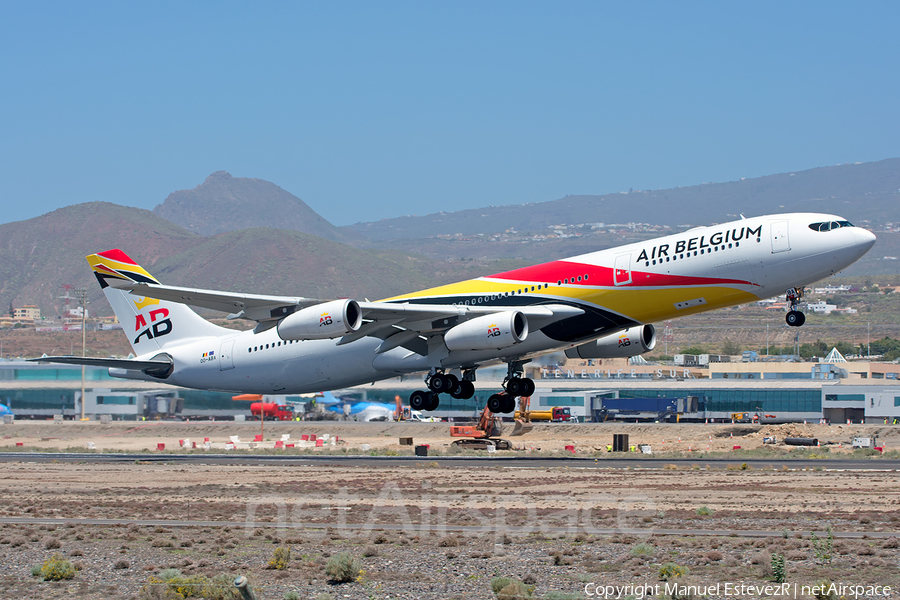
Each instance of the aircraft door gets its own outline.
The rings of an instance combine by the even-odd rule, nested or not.
[[[630,265],[631,259],[631,253],[619,255],[615,258],[614,271],[614,285],[618,286],[631,283],[632,277]]]
[[[790,246],[788,232],[788,220],[773,222],[770,227],[772,250],[772,254],[791,250]]]
[[[221,371],[232,369],[234,368],[233,355],[234,339],[230,340],[227,340],[221,343],[220,348],[219,366]]]

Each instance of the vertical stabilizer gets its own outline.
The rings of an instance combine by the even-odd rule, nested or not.
[[[97,279],[126,334],[137,356],[155,352],[199,338],[225,335],[234,331],[213,324],[201,317],[186,305],[147,297],[138,296],[110,285],[110,280],[115,280],[159,284],[157,280],[121,250],[115,249],[86,257]]]

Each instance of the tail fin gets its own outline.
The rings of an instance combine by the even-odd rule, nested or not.
[[[116,280],[158,284],[157,280],[121,250],[115,249],[86,257],[97,279],[137,355],[160,351],[196,338],[222,335],[233,331],[208,322],[186,305],[147,297],[141,297],[111,286],[108,280]]]

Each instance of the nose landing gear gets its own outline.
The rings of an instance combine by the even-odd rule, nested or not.
[[[786,315],[785,319],[788,326],[795,327],[799,327],[803,325],[806,319],[804,313],[797,309],[804,292],[803,288],[791,288],[786,291],[786,299],[790,304],[790,309]]]

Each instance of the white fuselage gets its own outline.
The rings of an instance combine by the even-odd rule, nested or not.
[[[751,218],[578,256],[535,267],[482,278],[389,300],[393,302],[427,302],[478,306],[562,303],[586,308],[615,321],[619,331],[629,325],[654,322],[783,294],[789,288],[806,286],[848,267],[871,248],[875,237],[868,231],[848,225],[828,231],[813,231],[812,222],[845,222],[833,215],[793,214]],[[428,358],[401,347],[376,355],[381,339],[369,336],[339,346],[337,339],[302,341],[282,340],[274,327],[259,333],[248,331],[197,339],[165,350],[174,358],[174,369],[165,382],[188,387],[246,393],[307,393],[347,387],[429,369]],[[448,369],[517,360],[566,349],[611,333],[609,328],[598,331],[587,317],[578,322],[580,329],[559,334],[560,329],[531,330],[525,340],[504,350],[448,352],[439,364]],[[112,375],[155,380],[136,372],[110,369]],[[595,273],[582,282],[581,271]]]

